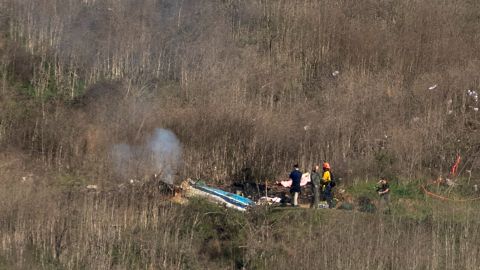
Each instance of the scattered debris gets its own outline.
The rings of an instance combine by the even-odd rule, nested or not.
[[[474,90],[467,90],[467,95],[473,98],[475,102],[478,102],[478,93]]]
[[[211,187],[200,181],[195,182],[191,180],[187,180],[181,183],[181,189],[183,190],[186,197],[203,197],[213,202],[225,205],[227,207],[241,211],[246,211],[246,209],[256,204],[251,200],[246,198],[239,195],[224,191],[220,189]]]
[[[458,169],[458,167],[461,161],[461,157],[458,153],[455,161],[455,162],[452,166],[450,170],[450,174],[451,176],[455,176]]]
[[[452,106],[453,102],[453,100],[452,99],[448,99],[446,103],[448,104],[446,104],[447,106],[447,115],[451,115],[453,112]]]
[[[306,131],[310,129],[310,127],[311,126],[307,125],[305,126],[304,127],[305,132]]]
[[[318,208],[321,209],[328,209],[329,207],[328,203],[325,201],[321,201],[320,203],[319,201]]]
[[[87,185],[86,188],[88,190],[97,190],[98,188],[98,186],[96,185]]]
[[[437,88],[438,85],[436,84],[432,86],[431,86],[427,89],[432,90],[433,90]]]
[[[259,205],[265,205],[280,204],[282,201],[282,199],[278,197],[264,197],[266,196],[259,198],[258,202],[256,203]]]
[[[29,183],[33,182],[33,174],[29,173],[28,175],[22,177],[21,180],[22,183]]]
[[[335,70],[332,74],[332,76],[336,77],[337,76],[338,76],[340,72],[337,70]]]
[[[139,184],[142,182],[136,179],[131,179],[130,178],[129,183],[133,185],[134,184]]]
[[[450,187],[455,186],[456,184],[452,179],[446,178],[445,179],[445,184]]]
[[[308,184],[310,181],[310,172],[309,174],[308,172],[303,174],[301,179],[300,186],[304,186]],[[284,187],[291,187],[292,183],[292,180],[288,180],[284,181],[276,182],[278,183]]]

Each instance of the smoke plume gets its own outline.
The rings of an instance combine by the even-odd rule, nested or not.
[[[173,176],[175,173],[181,159],[181,149],[180,142],[172,131],[164,129],[156,129],[148,144],[149,149],[153,154],[154,168],[159,175],[162,180],[168,183],[173,184]]]
[[[137,177],[143,174],[143,176],[155,174],[158,179],[168,183],[173,184],[174,176],[181,161],[182,154],[182,150],[180,142],[172,131],[164,129],[157,128],[144,145],[134,146],[123,143],[114,145],[112,151],[112,160],[114,164],[115,172],[124,177]]]

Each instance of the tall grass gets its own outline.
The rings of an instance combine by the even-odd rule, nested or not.
[[[167,200],[164,194],[150,188],[134,187],[103,192],[60,189],[29,183],[19,183],[2,187],[0,214],[2,218],[0,223],[1,241],[0,261],[7,268],[30,269],[239,269],[243,267],[247,269],[310,269],[320,267],[339,269],[475,269],[478,265],[480,236],[477,204],[452,205],[435,201],[422,202],[431,206],[423,216],[408,217],[393,211],[391,215],[373,214],[336,210],[308,210],[259,208],[245,214],[200,201],[194,201],[182,206],[173,204]]]

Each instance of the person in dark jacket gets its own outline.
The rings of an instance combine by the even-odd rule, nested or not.
[[[334,181],[330,181],[325,187],[324,193],[324,197],[328,204],[329,208],[333,208],[334,207],[333,198],[334,198],[333,189],[335,186],[336,185]]]
[[[387,178],[382,177],[378,183],[377,190],[378,195],[379,193],[380,199],[380,206],[383,211],[387,210],[388,211],[389,210],[390,194],[390,188],[387,180],[385,179]]]
[[[319,172],[318,174],[319,169],[319,165],[315,165],[312,169],[312,171],[310,175],[312,191],[313,195],[310,208],[318,208],[319,201],[320,197],[320,193],[321,179]]]
[[[298,207],[298,197],[301,190],[300,184],[302,176],[302,172],[299,169],[299,167],[296,163],[294,166],[294,170],[291,172],[289,177],[292,181],[292,184],[290,189],[290,193],[291,193],[293,198],[292,202],[292,206],[297,207]]]

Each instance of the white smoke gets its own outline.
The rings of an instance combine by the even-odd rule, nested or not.
[[[123,177],[137,177],[139,173],[148,174],[155,174],[158,179],[168,183],[173,184],[174,178],[181,161],[182,153],[182,148],[180,142],[172,131],[164,129],[157,128],[144,145],[136,146],[132,146],[125,143],[113,145],[112,154],[115,172],[119,174]]]
[[[164,129],[156,129],[153,135],[150,139],[148,144],[149,150],[153,153],[153,157],[155,169],[158,174],[162,180],[168,183],[173,184],[173,176],[176,172],[181,159],[181,147],[180,142],[172,131]]]

